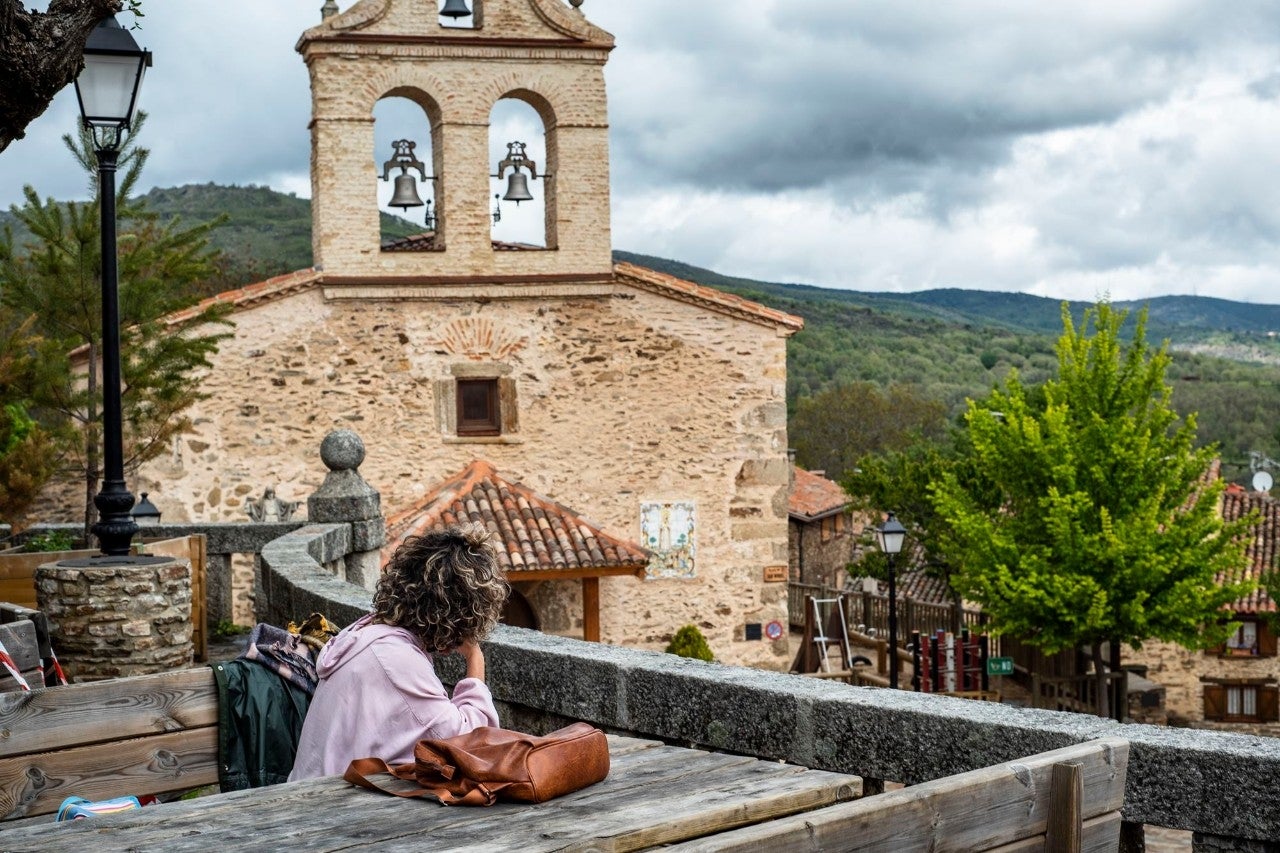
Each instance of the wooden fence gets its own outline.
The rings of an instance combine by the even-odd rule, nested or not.
[[[792,628],[803,631],[805,620],[805,606],[808,598],[831,599],[843,594],[846,607],[845,619],[850,630],[883,638],[888,638],[889,603],[887,595],[792,582],[788,586],[788,600],[789,618]],[[905,649],[913,631],[930,634],[938,630],[957,633],[965,629],[980,634],[983,620],[980,610],[925,602],[903,597],[897,599],[898,619],[898,637],[900,646]]]

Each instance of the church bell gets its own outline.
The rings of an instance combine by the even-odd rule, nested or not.
[[[514,201],[518,204],[523,201],[530,201],[534,199],[529,190],[526,174],[516,169],[509,175],[507,193],[503,196],[503,200]]]
[[[394,184],[394,193],[388,205],[405,209],[422,206],[424,203],[418,193],[414,176],[406,172],[395,177]]]
[[[446,17],[457,19],[457,18],[468,17],[472,14],[467,5],[466,0],[447,0],[439,14]]]

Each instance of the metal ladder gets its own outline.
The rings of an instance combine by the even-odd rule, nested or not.
[[[839,594],[835,598],[825,599],[812,598],[814,623],[814,634],[813,641],[818,647],[820,670],[825,673],[832,673],[829,654],[829,646],[834,643],[840,645],[843,669],[848,670],[852,668],[851,660],[852,658],[843,602],[845,595]],[[840,636],[833,638],[828,637],[824,634],[830,626],[830,616],[826,621],[822,617],[822,609],[820,605],[833,605],[839,617]]]

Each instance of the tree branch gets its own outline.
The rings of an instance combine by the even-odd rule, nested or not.
[[[13,141],[24,137],[26,127],[44,112],[57,93],[76,78],[83,65],[83,47],[92,29],[102,20],[121,11],[123,0],[51,0],[47,12],[27,11],[20,0],[0,0],[0,153]]]

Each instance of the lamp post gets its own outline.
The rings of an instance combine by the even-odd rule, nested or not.
[[[134,38],[111,17],[107,17],[91,33],[84,48],[85,66],[75,83],[83,122],[92,134],[98,166],[101,219],[103,421],[103,482],[93,501],[99,512],[99,520],[92,528],[104,557],[126,557],[137,526],[130,514],[135,499],[125,486],[123,468],[120,344],[116,234],[116,207],[115,174],[124,131],[130,126],[145,69],[151,65],[152,53],[139,48]]]
[[[897,642],[896,583],[894,559],[900,552],[904,542],[906,529],[896,518],[895,514],[890,512],[886,521],[877,530],[877,537],[880,549],[886,554],[888,564],[889,604],[889,677],[891,689],[899,688],[899,666]]]

